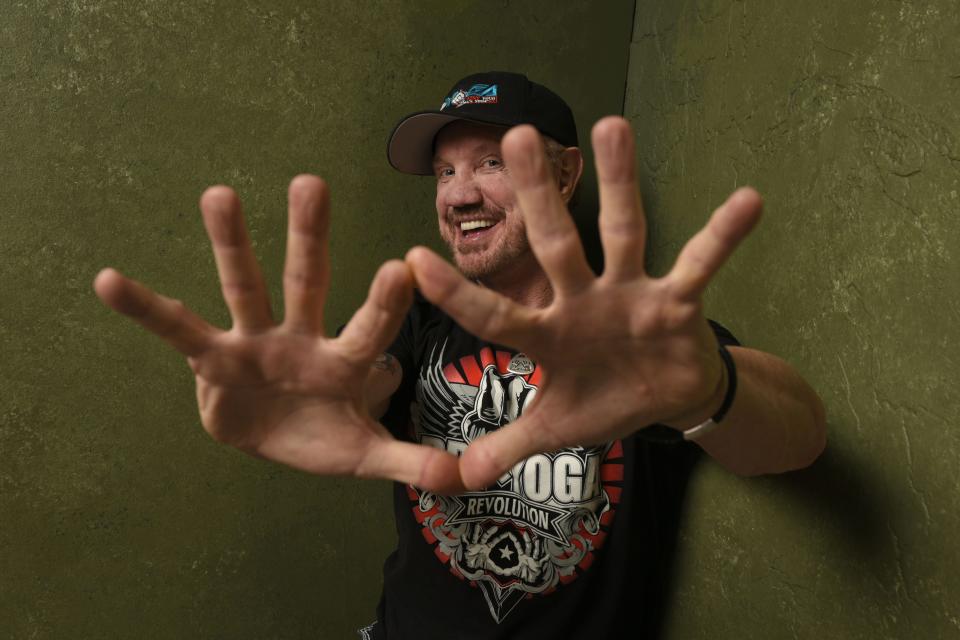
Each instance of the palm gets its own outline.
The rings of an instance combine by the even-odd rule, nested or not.
[[[600,229],[606,264],[604,273],[597,278],[587,264],[575,227],[555,186],[539,137],[531,127],[519,127],[503,137],[503,151],[524,216],[530,245],[550,283],[554,298],[547,308],[528,308],[466,281],[453,268],[427,249],[417,248],[407,255],[424,296],[443,308],[467,330],[486,339],[523,350],[540,363],[545,373],[536,403],[519,420],[473,443],[461,460],[461,473],[468,487],[484,486],[526,456],[567,446],[595,444],[628,435],[640,427],[656,422],[679,424],[700,413],[719,389],[723,374],[715,339],[702,313],[701,295],[709,280],[759,218],[761,203],[755,191],[739,190],[713,216],[709,224],[688,242],[668,276],[652,279],[643,269],[645,222],[634,176],[632,131],[623,119],[607,118],[593,129],[601,200]]]
[[[636,430],[637,426],[659,422],[673,422],[688,412],[689,408],[707,402],[721,374],[710,329],[700,317],[698,307],[673,300],[653,280],[611,284],[598,280],[582,291],[557,301],[546,309],[535,324],[537,330],[524,348],[542,364],[546,373],[540,410],[553,418],[545,425],[557,441],[552,448],[574,444],[594,444],[622,437]],[[598,407],[604,407],[602,420],[596,420]]]
[[[217,439],[310,472],[325,474],[356,474],[367,450],[380,438],[388,437],[382,427],[370,418],[361,399],[364,377],[361,370],[348,364],[337,352],[337,342],[274,331],[252,336],[219,336],[220,346],[190,360],[196,376],[197,396],[202,423]]]
[[[371,380],[371,363],[392,341],[412,300],[412,281],[408,267],[396,260],[383,265],[374,280],[368,298],[338,338],[324,337],[322,310],[328,284],[326,245],[328,202],[325,185],[313,176],[302,176],[291,182],[288,250],[284,276],[285,319],[279,324],[274,323],[266,289],[244,226],[239,202],[232,191],[223,187],[210,188],[201,200],[204,222],[213,247],[225,299],[235,325],[227,331],[213,327],[174,300],[162,296],[112,270],[103,270],[94,283],[98,295],[110,307],[133,318],[186,356],[196,377],[197,395],[202,424],[212,437],[251,453],[314,473],[386,478],[417,483],[428,489],[451,491],[461,487],[455,457],[437,450],[397,441],[371,417],[366,407],[365,387]]]

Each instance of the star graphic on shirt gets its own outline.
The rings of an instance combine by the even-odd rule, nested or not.
[[[513,553],[508,547],[503,547],[500,552],[502,560],[503,559],[510,560]]]

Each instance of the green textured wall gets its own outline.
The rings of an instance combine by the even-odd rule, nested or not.
[[[417,242],[435,242],[431,182],[393,174],[385,161],[385,135],[405,112],[437,105],[455,78],[483,68],[518,69],[570,96],[586,134],[591,121],[622,106],[633,2],[597,2],[594,7],[546,2],[364,2],[75,0],[0,3],[0,579],[0,638],[336,638],[370,620],[379,590],[381,561],[394,544],[388,485],[307,477],[217,446],[199,429],[190,372],[177,354],[98,303],[90,288],[95,272],[108,264],[187,304],[222,327],[228,320],[196,203],[205,185],[222,182],[234,186],[245,200],[251,232],[276,304],[280,304],[286,184],[296,172],[311,171],[328,177],[333,195],[331,326],[344,321],[361,300],[376,266]]]
[[[960,525],[960,330],[960,196],[960,17],[955,0],[896,2],[876,0],[638,1],[629,70],[626,114],[636,125],[657,270],[663,270],[710,210],[737,185],[753,184],[766,195],[766,218],[709,291],[708,310],[749,344],[781,354],[796,365],[822,394],[829,412],[830,443],[825,457],[809,470],[779,478],[740,480],[707,463],[698,470],[688,503],[667,637],[673,640],[815,638],[960,638],[960,556],[956,533]]]

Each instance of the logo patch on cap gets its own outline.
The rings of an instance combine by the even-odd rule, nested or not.
[[[458,108],[463,105],[490,104],[496,104],[498,101],[498,85],[475,84],[467,90],[459,89],[445,99],[440,108],[441,111],[449,107]]]

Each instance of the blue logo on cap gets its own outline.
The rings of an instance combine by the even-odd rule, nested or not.
[[[498,85],[475,84],[465,91],[461,89],[456,90],[448,97],[444,101],[440,108],[441,111],[451,106],[457,108],[464,105],[489,104],[496,104],[498,101]]]

